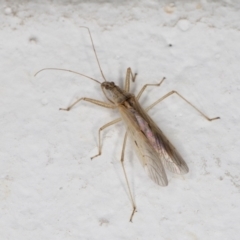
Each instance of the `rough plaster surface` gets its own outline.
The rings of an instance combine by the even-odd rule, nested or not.
[[[240,87],[239,83],[240,69],[240,10],[238,1],[149,1],[0,1],[0,54],[1,58],[0,99],[1,106],[0,129],[0,238],[6,240],[33,240],[119,239],[214,240],[227,239],[236,240],[240,238],[240,176],[239,117]],[[138,73],[138,78],[131,90],[136,93],[145,83],[157,83],[163,77],[168,78],[160,88],[148,88],[140,101],[144,107],[173,89],[178,91],[208,116],[220,116],[221,120],[209,123],[193,109],[176,96],[171,96],[153,109],[149,113],[185,159],[190,169],[189,175],[181,176],[168,173],[169,187],[162,188],[154,184],[146,175],[129,144],[126,153],[126,166],[130,183],[138,209],[132,223],[127,222],[132,211],[119,159],[125,129],[120,123],[105,130],[103,134],[103,154],[91,162],[90,157],[97,153],[97,131],[103,125],[118,116],[118,111],[100,108],[86,103],[81,103],[69,112],[58,111],[59,107],[66,107],[76,99],[84,96],[106,101],[98,84],[80,76],[60,71],[45,71],[34,77],[35,73],[42,68],[55,67],[74,70],[97,79],[102,80],[92,49],[87,31],[79,26],[88,26],[91,30],[100,62],[106,78],[122,86],[127,67]]]

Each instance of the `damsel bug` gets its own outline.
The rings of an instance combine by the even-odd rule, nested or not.
[[[219,117],[209,118],[176,91],[169,92],[145,109],[141,107],[138,101],[146,88],[150,86],[160,86],[166,78],[164,78],[157,84],[147,84],[143,86],[139,93],[135,96],[129,92],[130,88],[130,79],[134,82],[137,75],[132,73],[131,68],[127,69],[124,89],[122,89],[113,82],[108,82],[105,77],[101,68],[96,52],[90,30],[86,27],[82,27],[87,29],[98,66],[104,81],[102,83],[95,79],[80,73],[75,72],[70,70],[54,68],[46,68],[39,71],[35,74],[35,76],[40,72],[46,70],[59,70],[66,71],[78,74],[96,82],[101,85],[102,90],[109,103],[85,97],[77,100],[67,108],[61,108],[59,109],[69,111],[75,105],[81,101],[85,101],[107,108],[119,110],[121,117],[110,122],[101,127],[98,132],[98,154],[92,157],[93,158],[101,155],[102,149],[101,136],[101,131],[108,127],[121,121],[125,122],[126,128],[126,132],[124,138],[121,156],[121,161],[128,189],[132,204],[132,212],[130,218],[131,222],[136,209],[136,207],[130,188],[124,165],[124,154],[127,138],[129,135],[141,163],[147,172],[148,176],[157,184],[163,186],[168,186],[168,180],[165,172],[165,168],[174,173],[181,174],[186,174],[189,170],[187,165],[181,156],[147,113],[148,111],[170,95],[175,94],[181,98],[190,105],[204,117],[209,121],[219,119]]]

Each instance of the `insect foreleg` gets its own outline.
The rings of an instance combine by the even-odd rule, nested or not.
[[[130,222],[132,222],[132,217],[133,219],[134,214],[136,211],[136,205],[134,201],[132,193],[130,187],[126,172],[124,164],[124,154],[126,145],[127,137],[127,133],[126,131],[124,138],[123,146],[122,149],[121,158],[121,162],[125,178],[127,185],[128,190],[129,192],[130,198],[132,205],[133,210],[132,211],[130,218]]]
[[[86,97],[82,98],[81,98],[76,101],[68,107],[66,108],[61,108],[58,110],[63,110],[68,111],[74,106],[78,103],[83,100],[84,101],[86,101],[92,103],[96,105],[98,105],[102,107],[108,108],[112,108],[112,109],[116,108],[116,106],[112,104],[107,103],[97,100],[89,98],[84,98]]]
[[[163,100],[175,93],[176,94],[181,98],[187,103],[191,106],[197,111],[206,119],[209,121],[216,120],[216,119],[220,119],[220,117],[218,117],[210,118],[203,113],[196,107],[181,95],[176,91],[174,90],[166,94],[162,97],[153,103],[148,107],[144,110],[147,111],[148,111],[159,103]]]
[[[137,74],[136,72],[133,76],[133,74],[131,68],[128,68],[126,74],[125,82],[125,86],[124,87],[125,91],[129,92],[130,88],[130,77],[132,80],[132,82],[134,82],[136,78]]]
[[[139,99],[144,91],[148,86],[160,86],[162,83],[166,78],[165,77],[159,82],[161,83],[155,84],[145,84],[142,88],[138,94],[136,98],[139,100]]]
[[[92,159],[96,157],[101,155],[102,147],[101,137],[100,134],[101,136],[101,131],[108,127],[121,121],[123,119],[119,118],[117,119],[116,119],[104,125],[99,129],[98,134],[98,154],[97,154],[94,156],[90,158]]]

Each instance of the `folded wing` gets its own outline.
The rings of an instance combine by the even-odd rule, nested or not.
[[[132,140],[135,147],[136,152],[143,166],[147,172],[149,177],[157,184],[163,186],[167,186],[168,182],[164,167],[170,171],[174,173],[181,174],[186,174],[189,170],[187,165],[183,159],[174,147],[168,140],[162,132],[149,116],[142,110],[138,103],[134,102],[133,107],[131,108],[119,108],[123,120],[126,124],[128,133]]]

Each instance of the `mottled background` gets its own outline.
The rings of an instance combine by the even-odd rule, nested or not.
[[[0,3],[0,100],[1,106],[0,121],[0,237],[5,240],[33,240],[122,239],[153,240],[157,239],[176,240],[240,239],[240,156],[239,136],[240,70],[240,5],[238,1],[182,1],[55,1],[4,1]],[[189,175],[181,176],[168,173],[169,186],[165,188],[155,185],[144,172],[129,143],[126,153],[126,168],[138,210],[132,224],[128,222],[132,210],[120,162],[124,128],[120,123],[103,132],[103,155],[91,161],[90,157],[97,153],[97,131],[103,125],[118,116],[117,111],[102,108],[86,103],[81,103],[69,112],[58,111],[59,107],[66,107],[76,99],[82,97],[89,97],[105,101],[99,85],[81,76],[59,71],[45,71],[34,77],[37,71],[46,67],[55,67],[74,70],[102,81],[86,29],[79,26],[88,26],[91,31],[102,68],[107,79],[122,86],[127,67],[138,73],[137,81],[131,88],[136,93],[145,83],[156,83],[165,76],[167,81],[159,88],[148,88],[141,100],[141,105],[146,106],[173,89],[178,91],[201,110],[210,117],[220,116],[221,120],[208,122],[193,109],[176,96],[171,96],[149,112],[152,117],[185,159],[190,169]]]

